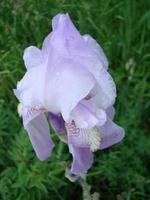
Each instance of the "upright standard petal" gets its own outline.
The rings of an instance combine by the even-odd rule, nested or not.
[[[28,70],[27,71],[24,76],[17,84],[17,89],[14,90],[14,92],[16,96],[22,105],[26,106],[31,108],[39,106],[44,107],[43,102],[44,94],[45,76],[45,70],[40,67],[42,67],[40,64],[39,66],[33,67],[32,67]]]
[[[97,81],[99,85],[99,91],[101,98],[101,105],[104,109],[114,104],[116,95],[116,90],[115,85],[110,75],[106,70],[108,67],[108,62],[106,57],[102,49],[101,48],[94,39],[90,36],[86,35],[82,37],[79,33],[75,28],[70,19],[67,15],[67,17],[60,15],[59,19],[60,18],[62,18],[66,19],[66,25],[65,23],[61,23],[61,28],[65,33],[65,35],[67,34],[70,39],[67,40],[65,36],[62,37],[68,42],[63,47],[63,52],[68,52],[68,56],[74,60],[75,60],[80,63],[84,67],[94,76]],[[72,28],[69,29],[73,31],[68,31],[68,28],[66,34],[66,26],[67,28],[68,26]],[[59,24],[57,27],[57,31],[59,32],[58,30]],[[77,52],[77,56],[76,58],[76,54]],[[75,47],[76,44],[76,48]]]
[[[53,20],[53,32],[49,34],[45,40],[41,51],[35,47],[30,47],[25,50],[24,58],[27,68],[32,69],[29,73],[28,71],[25,76],[18,85],[16,93],[20,101],[25,105],[35,106],[38,103],[45,107],[47,110],[56,114],[62,112],[64,119],[68,121],[69,113],[78,102],[87,95],[89,91],[93,88],[95,84],[99,84],[97,95],[94,97],[98,96],[100,107],[104,109],[114,104],[116,94],[115,85],[111,77],[102,64],[99,67],[99,63],[106,63],[106,59],[104,58],[99,59],[98,57],[97,49],[95,52],[95,47],[91,48],[91,43],[94,43],[92,39],[88,37],[88,40],[81,36],[75,27],[70,19],[68,14],[58,14]],[[55,85],[59,88],[54,92]],[[41,56],[42,58],[42,62],[40,65]],[[39,67],[34,68],[36,64]],[[101,57],[103,57],[102,53],[100,53]],[[62,101],[64,105],[60,105]],[[51,93],[47,92],[51,90]],[[70,93],[72,90],[73,94]],[[56,100],[56,95],[58,96]]]
[[[37,156],[41,161],[46,159],[49,157],[54,146],[54,144],[52,140],[51,139],[49,132],[50,132],[48,123],[46,118],[44,114],[42,113],[39,112],[41,111],[34,110],[28,111],[30,110],[24,110],[22,113],[23,120],[25,128],[27,131],[31,142]]]
[[[103,67],[99,68],[99,70],[95,70],[90,67],[88,63],[86,64],[87,68],[93,75],[97,82],[97,84],[95,84],[95,86],[92,91],[92,98],[95,103],[101,108],[106,109],[113,105],[115,103],[116,93],[116,87],[114,82],[111,76]]]
[[[30,68],[39,66],[42,62],[42,57],[41,50],[36,47],[32,46],[29,47],[25,49],[23,57],[26,68],[29,70]]]
[[[73,161],[70,171],[71,173],[79,176],[82,176],[87,173],[88,169],[92,166],[93,160],[93,156],[92,152],[88,149],[90,148],[80,148],[76,147],[73,145],[69,145],[69,150],[73,157]]]
[[[46,80],[45,90],[46,92],[44,96],[45,97],[44,102],[44,104],[47,110],[52,112],[55,114],[61,113],[63,117],[63,118],[67,123],[68,119],[69,121],[70,113],[75,106],[84,98],[85,98],[94,86],[95,82],[95,80],[92,75],[81,66],[77,63],[69,59],[65,58],[58,58],[56,61],[49,70],[45,78],[47,81]],[[49,82],[49,74],[51,74],[51,78]]]
[[[97,43],[95,39],[94,39],[89,35],[83,35],[84,40],[85,40],[89,47],[89,48],[93,49],[93,52],[94,50],[97,54],[101,62],[104,67],[104,68],[108,69],[108,61],[105,55],[103,50],[99,44]]]
[[[111,120],[113,120],[115,115],[115,109],[112,105],[110,108],[109,106],[106,110],[106,112],[108,116]]]
[[[70,55],[69,57],[75,54],[78,54],[79,49],[82,54],[83,54],[84,51],[83,50],[85,46],[84,43],[85,43],[79,32],[74,25],[71,20],[68,14],[59,14],[55,16],[52,21],[52,27],[53,31],[52,32],[51,43],[54,49],[58,51],[60,54],[65,55]]]
[[[83,36],[80,35],[80,34],[73,24],[68,14],[59,14],[53,18],[53,31],[51,35],[51,44],[56,51],[62,56],[68,57],[73,61],[77,62],[78,63],[92,74],[95,78],[99,86],[99,95],[101,98],[100,100],[102,108],[106,108],[114,104],[116,95],[116,90],[115,85],[110,75],[107,71],[108,66],[108,62],[106,57],[102,49],[101,48],[92,37],[87,35]]]
[[[51,36],[51,44],[54,49],[60,54],[65,56],[69,56],[70,59],[77,61],[81,61],[80,65],[81,64],[85,61],[84,60],[94,59],[96,63],[98,63],[102,66],[103,66],[103,62],[105,59],[103,58],[102,60],[102,49],[99,55],[96,50],[95,52],[95,46],[90,44],[92,43],[88,41],[86,40],[84,36],[81,35],[71,20],[69,15],[67,14],[59,14],[55,16],[52,21],[52,26],[53,30]],[[89,40],[91,41],[93,39]],[[100,57],[101,54],[101,59]]]

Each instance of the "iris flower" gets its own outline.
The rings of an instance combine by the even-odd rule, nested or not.
[[[22,117],[24,126],[37,156],[41,160],[47,159],[51,154],[54,144],[50,136],[50,128],[49,130],[48,119],[61,140],[68,144],[69,150],[73,158],[73,162],[70,168],[70,173],[79,176],[85,175],[93,162],[93,152],[109,147],[123,139],[124,135],[124,130],[112,121],[114,117],[114,106],[116,95],[116,89],[114,81],[108,71],[108,61],[100,45],[89,35],[81,35],[72,22],[68,14],[57,14],[52,20],[52,31],[45,39],[41,49],[31,46],[25,49],[23,57],[27,71],[21,81],[17,83],[17,89],[13,91],[20,102],[19,107],[19,112]],[[44,114],[47,113],[48,118]]]

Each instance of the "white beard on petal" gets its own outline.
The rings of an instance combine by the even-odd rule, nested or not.
[[[72,142],[79,147],[83,147],[88,146],[92,152],[94,152],[99,149],[100,149],[101,142],[101,138],[99,130],[95,127],[87,129],[88,128],[81,128],[77,127],[75,121],[71,121],[73,122],[66,124],[67,132],[68,130],[69,136],[70,134],[72,138],[73,136],[73,141],[70,142]]]
[[[100,147],[101,143],[101,139],[100,134],[96,128],[91,128],[93,129],[80,129],[80,134],[82,134],[85,138],[88,144],[91,151],[93,152],[97,151]]]

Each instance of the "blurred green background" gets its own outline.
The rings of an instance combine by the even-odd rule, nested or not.
[[[68,152],[67,146],[61,143],[55,135],[52,136],[55,141],[56,146],[50,159],[43,162],[37,160],[30,143],[28,137],[23,128],[21,120],[18,116],[17,111],[17,101],[13,93],[13,89],[24,74],[25,70],[22,58],[24,48],[30,45],[35,45],[40,47],[44,38],[51,31],[51,18],[59,12],[68,12],[79,30],[83,34],[89,33],[102,45],[111,65],[109,69],[117,85],[118,95],[116,103],[116,114],[115,121],[125,128],[126,134],[124,141],[105,151],[99,151],[95,153],[95,161],[93,166],[89,171],[87,180],[92,187],[92,191],[100,192],[102,200],[146,200],[150,199],[150,136],[148,130],[150,128],[148,114],[149,116],[150,98],[148,78],[150,82],[150,44],[148,41],[150,34],[150,0],[112,0],[42,0],[1,0],[0,3],[0,199],[5,200],[78,200],[82,199],[82,191],[78,183],[70,183],[64,176],[66,166],[69,165],[72,159]]]

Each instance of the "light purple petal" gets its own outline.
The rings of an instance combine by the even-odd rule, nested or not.
[[[23,115],[23,120],[25,128],[27,131],[31,142],[37,156],[41,161],[46,159],[49,157],[54,146],[54,144],[52,140],[51,141],[49,126],[45,116],[43,113],[39,114],[36,110],[35,113],[32,109],[32,111],[25,112],[24,110]]]
[[[108,61],[105,55],[103,50],[100,45],[99,45],[95,39],[94,39],[89,35],[83,35],[84,40],[86,41],[90,49],[91,47],[97,54],[99,58],[102,63],[103,66],[107,69],[108,69]]]
[[[62,117],[63,116],[57,115],[56,115],[53,113],[48,113],[49,118],[50,122],[51,125],[54,130],[61,141],[67,144],[68,142],[67,134],[66,131],[65,127],[65,123]]]
[[[113,120],[115,115],[115,110],[113,106],[109,107],[106,109],[106,112],[108,116],[111,120]]]
[[[64,122],[62,116],[56,115],[52,113],[49,112],[48,114],[52,128],[58,133],[62,131],[64,128]]]
[[[41,67],[43,67],[39,65],[39,66],[29,68],[31,69],[27,71],[22,79],[17,84],[17,89],[14,90],[14,92],[16,96],[21,103],[22,105],[30,107],[41,106],[43,107],[43,102],[44,82],[45,82],[44,77],[44,72],[43,68],[41,71]]]
[[[64,14],[57,14],[54,18],[53,16],[52,23],[52,27],[54,32],[57,31],[62,33],[63,37],[68,37],[69,35],[69,38],[72,34],[72,37],[76,39],[78,37],[80,37],[80,33],[79,32],[76,28],[72,21],[71,21],[70,17],[68,13]],[[65,27],[68,27],[68,29],[66,32]],[[65,35],[68,34],[67,36]],[[63,34],[64,32],[64,36]]]
[[[71,119],[71,121],[74,120],[76,124],[77,127],[80,128],[89,128],[94,127],[97,123],[98,125],[98,120],[95,113],[93,114],[90,109],[91,108],[87,108],[83,103],[79,103],[73,110],[71,113],[70,121]]]
[[[43,60],[43,65],[46,66],[51,59],[52,61],[53,56],[52,58],[52,55],[54,51],[53,46],[52,48],[51,40],[52,32],[50,32],[45,38],[43,42],[42,49],[41,47],[41,52]]]
[[[97,125],[101,125],[101,126],[105,124],[107,119],[106,112],[103,110],[98,108],[89,100],[82,100],[73,110],[71,113],[69,123],[65,123],[66,128],[68,137],[68,143],[71,144],[72,144],[77,147],[90,147],[93,152],[99,148],[100,138],[99,132],[97,131],[96,127]]]
[[[77,127],[73,128],[70,127],[70,124],[66,124],[66,127],[68,139],[68,143],[73,145],[77,147],[89,147],[88,140],[88,134],[86,134],[86,130],[90,130],[88,129],[78,129]]]
[[[67,135],[68,139],[68,143],[80,148],[80,147],[85,148],[91,148],[89,149],[93,152],[99,149],[101,140],[100,135],[100,134],[97,128],[95,127],[91,129],[81,129],[77,128],[73,122],[69,124],[66,124]]]
[[[47,110],[52,112],[56,114],[61,113],[65,121],[69,120],[70,113],[74,107],[78,104],[80,100],[87,96],[91,89],[94,87],[95,81],[91,74],[87,71],[81,66],[75,62],[68,59],[60,59],[58,58],[54,64],[53,62],[53,67],[49,69],[49,74],[47,72],[47,76],[44,78],[48,81],[46,81],[45,90],[46,91],[45,96],[45,103],[44,101]],[[49,82],[49,75],[51,73],[51,77]]]
[[[88,54],[87,50],[88,50],[85,46],[86,43],[72,22],[68,14],[59,14],[55,16],[52,21],[52,28],[53,30],[51,38],[51,43],[54,49],[59,53],[62,55],[69,56],[70,58],[74,55],[77,55],[81,53],[81,55],[86,53],[84,52],[85,50]]]
[[[92,101],[96,103],[100,108],[106,109],[114,104],[116,96],[116,87],[114,82],[110,74],[103,68],[99,68],[99,70],[92,71],[94,70],[90,68],[89,70],[93,75],[97,81],[97,85],[95,85],[95,86],[91,92],[92,97]]]
[[[90,37],[85,36],[82,37],[77,30],[71,21],[68,15],[58,14],[53,20],[53,29],[54,31],[52,35],[53,39],[52,44],[53,42],[53,47],[61,54],[69,57],[70,59],[79,63],[90,72],[95,78],[98,83],[99,87],[99,97],[101,97],[100,101],[101,105],[102,108],[106,108],[114,104],[116,95],[116,90],[115,85],[110,74],[106,71],[107,65],[107,63],[106,58],[101,50],[99,54],[95,50],[95,46],[91,48],[91,43],[95,45],[95,44],[94,40]]]
[[[93,68],[94,66],[94,70],[96,70],[102,67],[106,69],[108,68],[108,62],[106,57],[103,51],[99,45],[97,43],[91,36],[87,35],[82,36],[76,28],[72,21],[71,20],[68,14],[58,14],[53,18],[52,23],[53,31],[51,35],[51,43],[52,45],[59,53],[67,55],[74,60],[81,62],[80,64],[86,63],[85,68],[88,62],[90,65],[92,60],[92,65],[89,67]],[[98,65],[97,67],[95,66]]]
[[[76,175],[83,176],[86,172],[87,174],[88,169],[92,166],[93,160],[93,155],[91,151],[90,152],[89,148],[79,148],[72,145],[69,145],[69,150],[73,157],[73,161],[70,171],[71,173]]]
[[[48,35],[44,41],[43,46],[41,51],[42,59],[42,63],[40,62],[41,58],[40,54],[40,50],[35,47],[30,47],[25,50],[24,59],[27,66],[30,70],[26,73],[24,77],[18,84],[17,89],[15,93],[21,103],[27,106],[31,106],[32,107],[39,104],[47,110],[56,114],[61,112],[66,122],[68,120],[71,110],[75,107],[78,102],[86,96],[95,85],[96,81],[99,86],[97,91],[101,107],[105,109],[114,103],[116,94],[115,85],[111,77],[102,65],[100,60],[95,50],[89,47],[89,43],[82,37],[75,27],[70,19],[68,14],[58,14],[53,20],[53,32]],[[36,65],[38,67],[32,67]]]
[[[103,125],[106,121],[106,114],[104,110],[98,108],[94,103],[89,100],[82,100],[72,111],[70,117],[71,122],[72,120],[75,121],[77,127],[80,128],[88,129],[92,128],[98,124],[99,125]]]
[[[95,48],[95,44],[96,42],[89,36],[81,36],[80,34],[73,24],[68,14],[59,14],[53,18],[52,25],[53,23],[53,31],[50,38],[51,42],[50,43],[53,48],[59,55],[59,57],[64,56],[69,58],[69,59],[78,63],[92,74],[98,83],[99,85],[99,96],[102,97],[99,101],[101,102],[101,106],[102,108],[106,108],[114,104],[116,95],[116,92],[115,85],[110,75],[106,70],[108,65],[107,60],[103,52],[99,46],[99,51],[96,46]]]
[[[38,66],[42,63],[42,59],[41,50],[36,47],[32,46],[31,46],[27,48],[26,48],[24,52],[23,58],[25,63],[26,68],[29,69],[33,67],[37,67]]]
[[[99,127],[99,129],[102,139],[100,149],[104,149],[109,147],[121,141],[124,137],[125,133],[124,134],[124,129],[119,126],[113,122],[109,119],[108,119],[105,125],[101,127]]]
[[[65,55],[69,54],[69,57],[75,60],[81,60],[82,58],[82,64],[84,61],[84,56],[87,60],[90,58],[94,59],[95,61],[104,67],[107,68],[108,63],[106,58],[101,48],[92,37],[87,35],[83,36],[81,35],[71,20],[69,15],[67,14],[57,14],[52,20],[52,26],[53,30],[52,32],[51,43],[54,48],[59,52],[64,55],[65,53]],[[79,59],[76,57],[80,57]],[[91,68],[93,67],[92,65]]]

